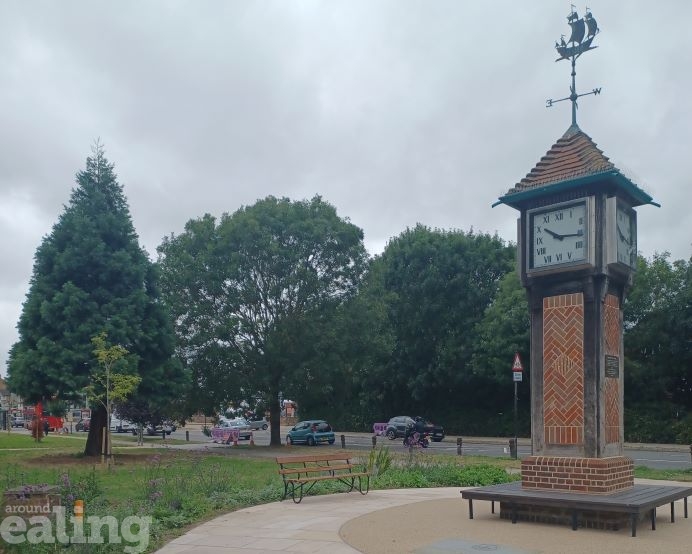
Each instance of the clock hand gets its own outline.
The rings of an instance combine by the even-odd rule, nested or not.
[[[562,241],[564,237],[563,235],[556,233],[544,227],[544,231],[551,235],[552,236],[556,239]]]
[[[573,233],[561,235],[562,237],[562,238],[578,236],[583,236],[583,231],[581,230],[576,233]]]

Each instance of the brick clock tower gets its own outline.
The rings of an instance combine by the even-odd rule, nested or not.
[[[623,343],[623,302],[637,262],[637,227],[634,207],[652,202],[651,198],[622,174],[596,146],[590,137],[573,124],[525,178],[499,200],[519,210],[518,241],[521,280],[529,299],[531,326],[532,455],[522,461],[522,487],[529,488],[604,493],[633,486],[633,461],[623,456],[623,394],[624,390]]]
[[[590,34],[581,42],[569,41],[566,46],[555,45],[561,58],[572,60],[572,94],[564,100],[572,101],[572,124],[534,168],[498,201],[520,211],[518,226],[518,255],[521,280],[529,299],[531,327],[531,369],[532,455],[522,461],[522,485],[523,489],[607,493],[633,487],[633,461],[623,456],[624,369],[623,362],[623,303],[637,263],[637,223],[635,207],[653,203],[652,198],[620,172],[576,122],[576,104],[575,61],[583,52],[593,48],[591,42],[598,31],[590,13],[580,20],[574,12],[568,20],[573,29],[578,21],[587,26]]]

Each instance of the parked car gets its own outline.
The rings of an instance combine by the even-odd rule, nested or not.
[[[416,425],[414,419],[408,416],[396,416],[389,420],[385,434],[391,440],[405,437],[407,427]],[[429,433],[431,440],[438,442],[442,441],[445,436],[444,430],[442,426],[436,425],[426,420],[425,429],[426,433]]]
[[[111,419],[110,428],[111,432],[122,433],[131,432],[136,426],[131,422],[127,420],[112,416]]]
[[[229,426],[234,429],[238,429],[239,433],[239,440],[248,440],[251,438],[252,432],[251,426],[249,425],[248,421],[243,418],[236,418],[228,421]]]
[[[75,426],[75,430],[78,431],[83,431],[88,432],[90,428],[90,420],[88,419],[80,419]]]
[[[269,426],[269,422],[265,419],[267,418],[261,418],[263,419],[255,420],[248,420],[248,423],[252,430],[267,430]]]
[[[231,430],[237,430],[238,434],[238,440],[249,440],[252,435],[252,431],[247,421],[243,418],[228,419],[226,418],[220,418],[218,423],[211,431],[212,435],[217,441],[220,436],[223,440],[227,439]]]
[[[170,421],[167,420],[158,425],[147,425],[145,429],[145,433],[150,436],[161,435],[165,431],[166,435],[169,435],[178,428]],[[136,426],[132,433],[136,435]]]
[[[297,423],[288,433],[286,439],[287,444],[306,444],[310,446],[314,446],[321,443],[325,443],[334,444],[335,440],[335,435],[330,425],[324,420],[305,420]]]
[[[11,425],[13,426],[11,427],[24,427],[25,425],[25,420],[24,416],[19,415],[17,416],[13,416]]]

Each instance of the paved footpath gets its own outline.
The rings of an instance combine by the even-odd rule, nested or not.
[[[613,531],[582,529],[573,532],[568,525],[552,525],[521,522],[515,525],[490,512],[490,502],[474,502],[474,520],[468,520],[467,502],[461,499],[459,487],[446,488],[382,490],[372,491],[366,496],[355,493],[305,497],[301,504],[294,504],[291,500],[257,506],[225,514],[198,526],[160,549],[159,554],[276,554],[280,552],[305,553],[350,554],[361,552],[368,554],[456,554],[492,551],[497,554],[612,553],[648,554],[658,552],[689,554],[692,540],[692,519],[683,519],[682,501],[677,502],[675,523],[671,523],[668,506],[661,507],[657,512],[657,531],[652,531],[647,523],[642,523],[635,538],[629,536],[629,528]],[[636,479],[639,484],[653,481]]]

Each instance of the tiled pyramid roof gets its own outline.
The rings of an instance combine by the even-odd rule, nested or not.
[[[539,187],[543,188],[549,185],[610,171],[618,171],[616,168],[596,145],[589,136],[576,125],[572,125],[528,174],[518,183],[506,193],[505,197]]]

